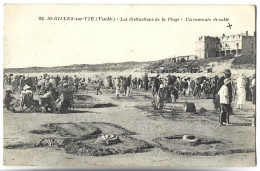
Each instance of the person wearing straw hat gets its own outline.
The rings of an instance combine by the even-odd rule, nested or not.
[[[228,78],[227,78],[224,80],[224,84],[220,89],[218,93],[220,100],[220,110],[221,108],[220,112],[219,121],[219,125],[223,125],[223,123],[226,123],[228,125],[230,124],[229,119],[229,115],[231,112],[230,107],[231,109],[230,105],[229,94],[227,85],[230,83],[230,79]]]
[[[227,78],[230,79],[231,77],[231,71],[229,69],[225,69],[224,72],[224,77],[223,75],[220,79],[219,77],[218,86],[217,93],[224,84],[224,80]],[[233,113],[233,111],[231,107],[231,105],[233,98],[233,90],[231,82],[231,80],[228,85],[227,84],[229,96],[229,100],[231,113]],[[219,102],[219,97],[216,97],[215,100],[215,108],[219,108],[220,107]],[[224,116],[225,118],[225,115]]]

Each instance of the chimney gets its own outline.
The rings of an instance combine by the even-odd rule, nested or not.
[[[246,36],[248,36],[248,31],[246,31]]]

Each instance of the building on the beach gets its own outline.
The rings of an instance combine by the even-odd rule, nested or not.
[[[163,61],[166,61],[178,62],[187,61],[196,60],[199,58],[195,55],[188,55],[184,56],[180,56],[168,58]]]
[[[256,40],[255,32],[253,37],[248,35],[248,31],[246,31],[246,33],[227,35],[223,34],[221,37],[201,36],[197,39],[196,46],[195,54],[199,59],[206,58],[217,57],[233,55],[233,56],[248,55],[254,55],[256,52]]]

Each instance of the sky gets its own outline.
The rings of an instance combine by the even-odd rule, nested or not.
[[[248,31],[249,35],[253,35],[255,30],[255,10],[254,6],[244,5],[140,5],[20,5],[16,4],[14,5],[5,5],[4,10],[4,68],[30,67],[34,66],[43,67],[60,66],[76,64],[92,64],[133,61],[152,61],[177,56],[195,54],[195,42],[199,36],[216,36],[244,33]],[[76,21],[46,20],[49,17],[111,17],[117,19],[116,21]],[[121,17],[129,19],[132,18],[156,18],[161,19],[165,17],[166,21],[120,21]],[[194,21],[194,18],[212,19],[210,21]],[[228,23],[232,24],[231,29],[227,27]],[[228,21],[220,21],[218,20],[228,18]],[[191,21],[185,21],[187,17],[193,21]],[[44,20],[39,20],[39,17],[44,17]],[[167,21],[171,17],[174,21]],[[183,19],[176,22],[176,18]],[[215,17],[218,21],[213,21]]]

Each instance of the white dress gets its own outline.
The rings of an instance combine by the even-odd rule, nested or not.
[[[240,104],[238,105],[243,104],[241,105],[245,104],[246,95],[245,86],[245,82],[243,78],[238,78],[237,83],[237,104]]]

